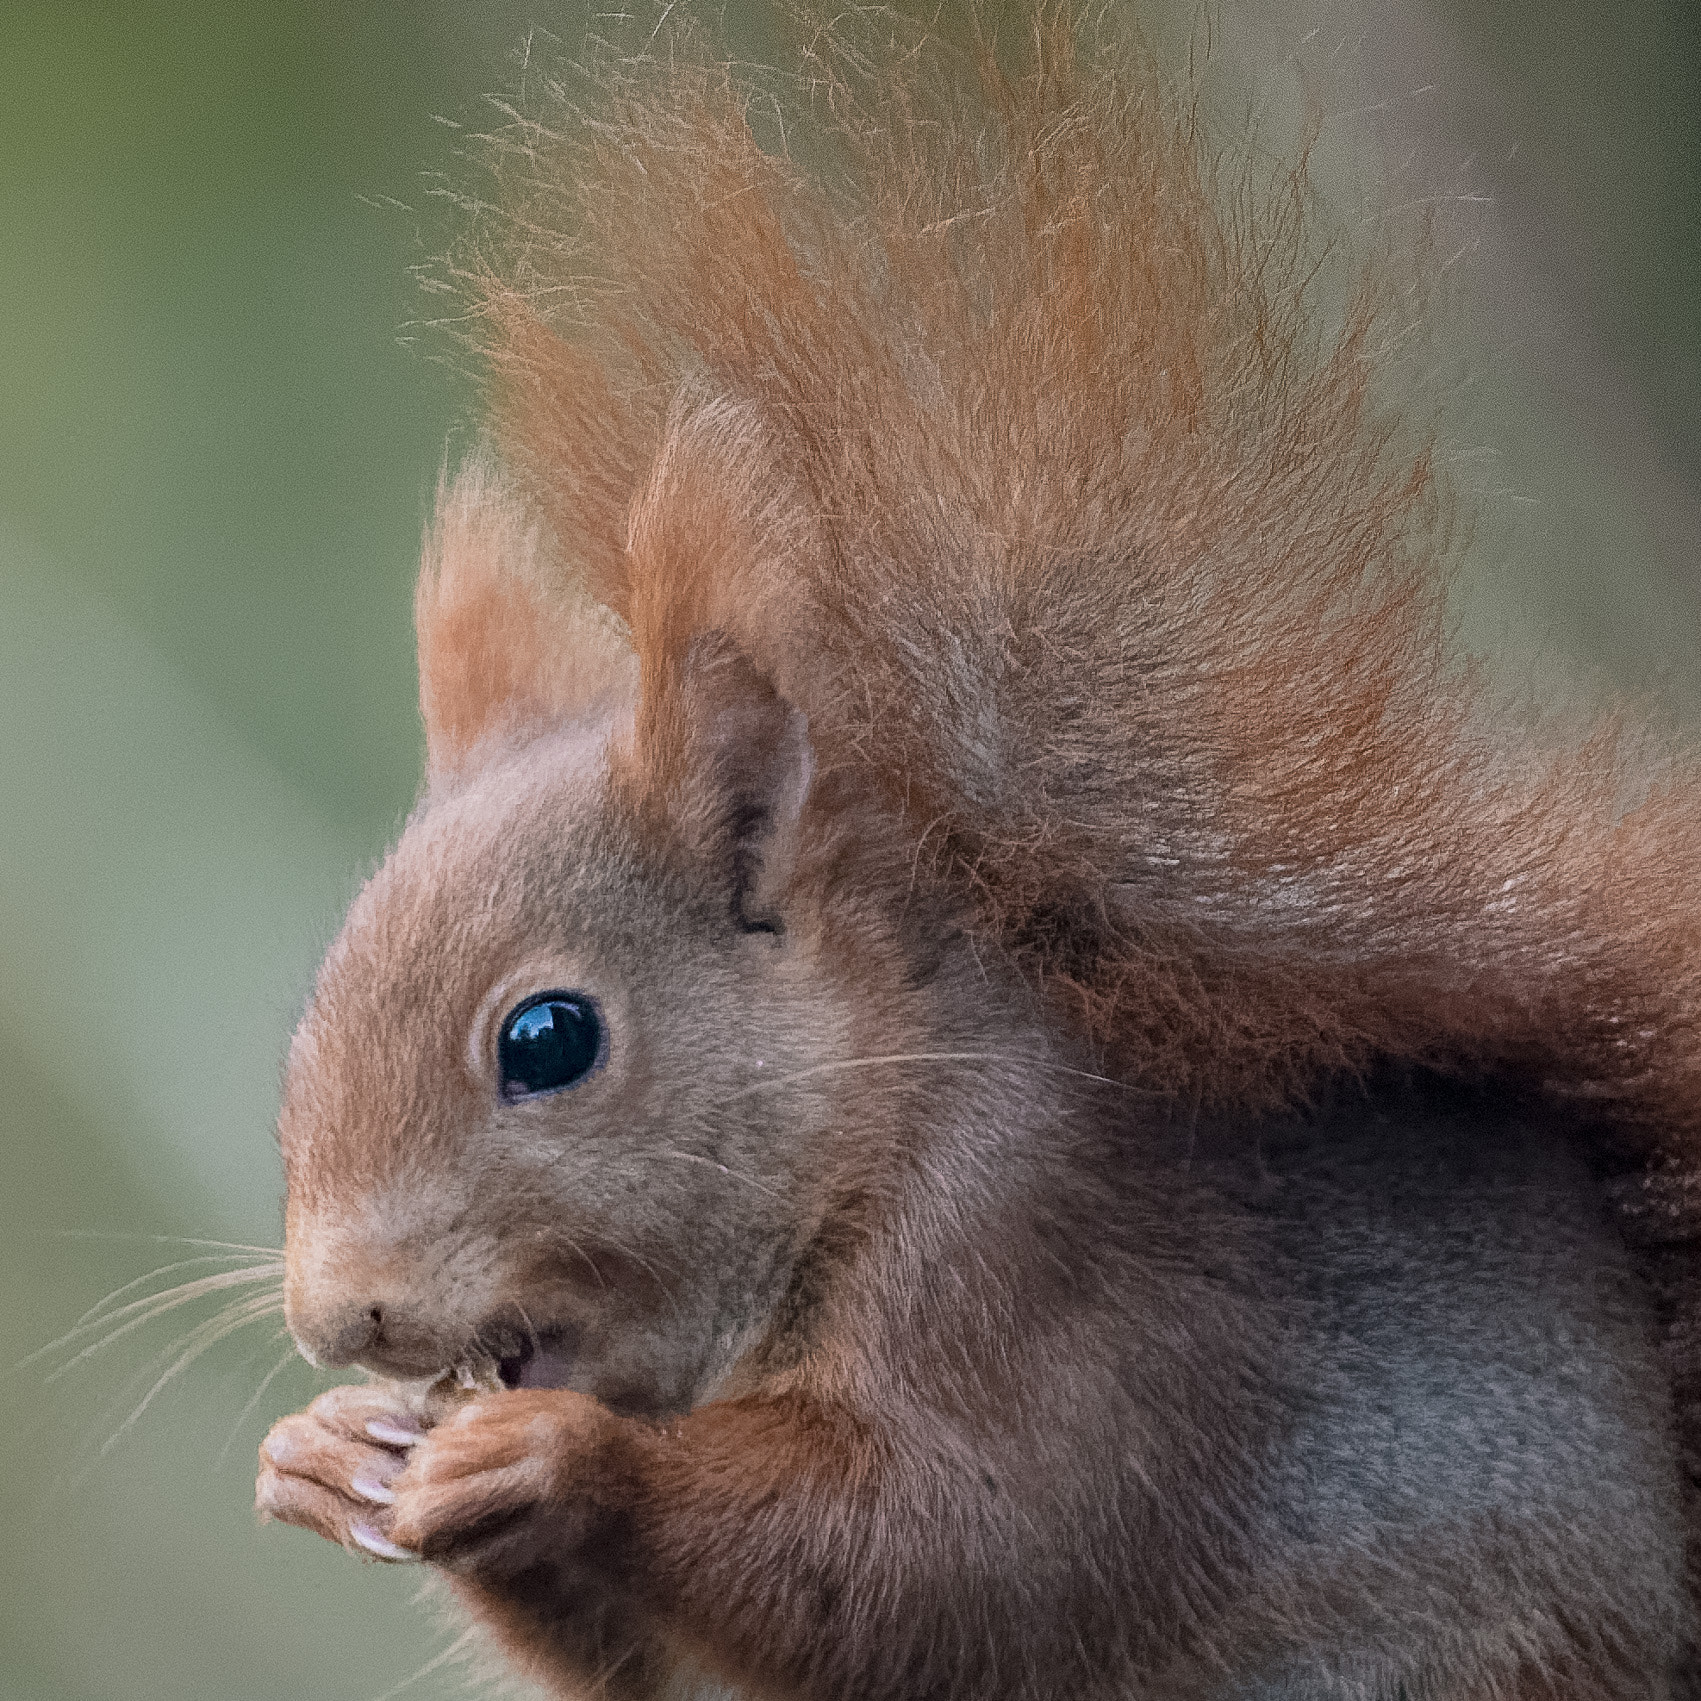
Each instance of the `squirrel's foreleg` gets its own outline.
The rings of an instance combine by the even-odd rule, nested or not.
[[[918,1532],[942,1530],[925,1492],[926,1468],[909,1463],[860,1420],[806,1397],[752,1398],[712,1404],[674,1423],[654,1424],[619,1417],[580,1394],[542,1390],[499,1394],[473,1403],[421,1442],[397,1487],[392,1537],[452,1574],[460,1593],[524,1669],[572,1694],[645,1695],[663,1692],[667,1670],[682,1665],[760,1692],[880,1698],[979,1692],[1006,1656],[1020,1667],[1022,1632],[1010,1615],[985,1611],[999,1544],[975,1533],[974,1493],[949,1521],[963,1550],[918,1561]],[[1004,1671],[999,1693],[1025,1693],[1015,1672]]]

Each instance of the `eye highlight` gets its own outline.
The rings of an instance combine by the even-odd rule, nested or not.
[[[497,1046],[502,1097],[511,1101],[553,1092],[572,1086],[589,1075],[603,1058],[604,1030],[594,1002],[583,992],[548,991],[524,1000],[504,1017]]]

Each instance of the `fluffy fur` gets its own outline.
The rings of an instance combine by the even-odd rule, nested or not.
[[[825,1696],[1646,1696],[1676,1683],[1690,1638],[1673,1414],[1652,1342],[1663,1321],[1683,1392],[1699,1069],[1695,925],[1680,895],[1701,844],[1694,772],[1613,723],[1569,742],[1505,716],[1443,649],[1447,512],[1426,451],[1385,407],[1414,300],[1397,256],[1333,254],[1312,235],[1303,176],[1225,157],[1137,46],[1049,17],[1019,52],[962,52],[882,17],[865,40],[819,33],[779,107],[678,43],[668,72],[601,67],[590,112],[554,83],[490,143],[503,219],[475,224],[453,268],[488,366],[493,451],[444,488],[417,605],[430,772],[426,801],[333,948],[293,1051],[285,1111],[292,1327],[323,1357],[411,1377],[496,1358],[560,1366],[553,1385],[489,1394],[444,1420],[398,1392],[336,1393],[267,1442],[260,1504],[359,1547],[443,1564],[521,1662],[565,1693],[679,1694],[705,1672],[758,1694]],[[563,1096],[509,1105],[495,1088],[494,1024],[541,987],[588,988],[608,1018],[608,1065]],[[1629,1216],[1671,1240],[1653,1307],[1597,1203],[1608,1163]],[[1397,1084],[1414,1067],[1493,1089],[1461,1107]],[[1294,1120],[1342,1083],[1371,1081],[1370,1098]]]
[[[544,105],[495,138],[496,162],[519,239],[490,231],[502,269],[463,271],[486,327],[494,430],[572,569],[628,623],[655,716],[695,630],[728,630],[808,715],[821,761],[862,765],[904,809],[928,876],[974,896],[976,931],[1074,993],[1092,1026],[1152,1082],[1227,1103],[1282,1098],[1316,1071],[1391,1053],[1511,1059],[1603,1099],[1621,1123],[1680,1140],[1698,1115],[1694,922],[1667,894],[1688,885],[1697,843],[1694,775],[1604,725],[1580,742],[1541,737],[1489,712],[1479,680],[1444,658],[1442,588],[1448,516],[1427,455],[1373,404],[1413,325],[1418,277],[1393,254],[1330,257],[1309,228],[1303,177],[1222,156],[1132,43],[1080,44],[1064,18],[1039,27],[1020,73],[902,38],[872,59],[830,38],[813,43],[816,174],[759,143],[746,90],[718,68],[615,76],[595,121]]]

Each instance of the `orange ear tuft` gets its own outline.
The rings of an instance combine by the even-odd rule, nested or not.
[[[434,777],[461,769],[474,749],[490,740],[563,720],[585,717],[636,694],[636,662],[623,623],[589,595],[566,567],[551,559],[543,529],[504,482],[489,456],[479,452],[439,485],[434,520],[426,538],[415,600],[422,715],[426,729],[428,774]]]

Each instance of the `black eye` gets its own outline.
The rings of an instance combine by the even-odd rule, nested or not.
[[[498,1046],[498,1057],[503,1097],[512,1100],[569,1087],[588,1075],[602,1058],[603,1030],[593,1002],[583,993],[553,991],[539,994],[518,1005],[504,1020]]]

